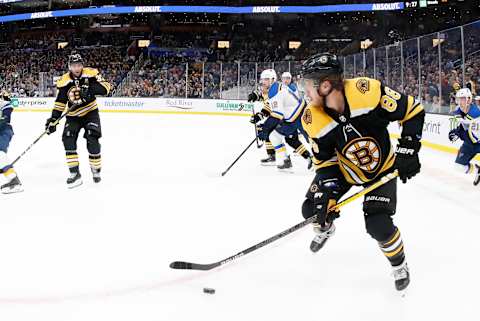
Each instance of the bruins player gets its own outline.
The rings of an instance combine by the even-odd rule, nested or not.
[[[367,78],[343,79],[340,64],[335,55],[326,53],[315,55],[305,61],[302,67],[302,82],[306,93],[311,100],[302,117],[302,123],[309,136],[314,153],[314,163],[316,167],[316,176],[310,187],[302,207],[302,213],[305,218],[317,215],[314,230],[317,234],[311,244],[311,250],[316,253],[335,232],[334,220],[340,213],[328,210],[354,185],[367,186],[397,168],[400,180],[404,183],[421,171],[418,155],[425,114],[423,106],[410,96],[406,96],[383,85],[377,80]],[[364,217],[367,231],[378,243],[381,250],[392,266],[396,289],[400,291],[408,286],[410,279],[400,232],[391,219],[396,210],[396,178],[366,195],[363,204]],[[392,147],[387,126],[391,121],[398,121],[404,127],[395,153]]]
[[[97,69],[89,68],[83,66],[83,60],[80,54],[72,54],[69,58],[69,72],[63,75],[57,82],[58,93],[51,116],[46,123],[46,129],[49,135],[56,131],[56,121],[67,107],[67,113],[65,126],[62,138],[66,153],[66,159],[70,172],[70,176],[67,180],[67,184],[69,188],[73,188],[82,184],[77,151],[77,141],[80,130],[84,128],[84,137],[87,142],[87,149],[89,153],[89,160],[94,182],[98,184],[101,180],[100,172],[101,170],[101,147],[99,140],[102,135],[99,113],[96,99],[96,95],[107,95],[110,91],[110,84],[103,79]]]

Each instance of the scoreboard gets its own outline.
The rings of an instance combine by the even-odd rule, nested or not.
[[[406,1],[405,4],[405,8],[425,8],[429,6],[432,6],[442,4],[448,4],[449,0],[420,0],[416,1]]]

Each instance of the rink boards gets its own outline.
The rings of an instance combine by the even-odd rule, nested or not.
[[[164,114],[188,114],[242,116],[248,116],[252,114],[252,109],[257,110],[261,108],[261,104],[253,104],[243,100],[199,99],[165,98],[97,98],[101,112],[121,113]],[[451,153],[457,153],[459,147],[462,142],[451,143],[448,138],[448,133],[454,124],[451,116],[447,115],[431,114],[427,114],[424,127],[422,142],[424,146],[440,151]],[[19,98],[16,104],[16,111],[43,112],[47,112],[51,110],[54,102],[54,98]],[[388,127],[394,138],[399,137],[401,130],[400,125],[393,123]],[[475,159],[480,160],[479,156]]]

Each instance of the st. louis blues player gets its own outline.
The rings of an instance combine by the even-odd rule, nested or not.
[[[271,113],[260,127],[258,137],[262,140],[270,140],[275,149],[277,168],[281,170],[291,168],[292,164],[287,152],[283,139],[285,136],[285,141],[299,154],[309,161],[309,169],[311,166],[311,157],[310,153],[307,149],[300,141],[298,135],[299,131],[303,131],[301,123],[301,116],[306,105],[305,101],[297,96],[298,95],[287,86],[279,82],[275,82],[276,74],[274,70],[266,70],[262,73],[261,80],[263,86],[268,88],[268,99],[271,110]]]
[[[6,178],[7,182],[0,187],[1,193],[7,194],[19,192],[23,191],[21,183],[7,156],[7,151],[12,137],[14,133],[10,123],[13,106],[12,106],[9,93],[2,91],[0,98],[0,171]]]
[[[456,95],[456,101],[458,105],[453,113],[455,116],[453,121],[456,126],[449,133],[449,139],[453,142],[460,138],[463,142],[462,146],[460,148],[455,162],[456,162],[457,167],[465,173],[474,175],[474,185],[478,185],[480,182],[480,165],[472,163],[472,159],[478,154],[480,154],[480,108],[476,104],[472,102],[472,94],[469,88],[461,88]]]

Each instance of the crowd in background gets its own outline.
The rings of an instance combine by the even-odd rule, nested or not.
[[[177,38],[174,33],[166,33],[151,40],[157,47],[178,48],[173,54],[163,55],[151,54],[148,48],[137,48],[135,40],[127,33],[85,33],[80,37],[73,32],[54,32],[50,33],[33,33],[18,37],[0,47],[0,88],[10,90],[14,96],[25,97],[55,96],[55,79],[67,71],[67,56],[73,51],[79,52],[84,58],[86,66],[98,68],[102,74],[115,87],[115,96],[142,97],[236,98],[241,88],[254,88],[263,69],[274,68],[279,74],[289,70],[294,76],[298,74],[299,61],[312,53],[327,50],[338,53],[342,46],[341,41],[334,44],[310,41],[308,47],[296,51],[288,48],[288,43],[283,39],[270,35],[262,38],[246,35],[232,39],[229,49],[215,49],[216,42],[207,35],[196,35],[190,38],[184,33]],[[463,82],[460,33],[449,32],[442,43],[440,61],[438,47],[431,42],[435,39],[421,39],[420,44],[421,53],[419,58],[416,39],[384,48],[375,48],[375,60],[371,49],[360,53],[345,57],[345,77],[375,76],[394,89],[421,98],[428,111],[448,112],[456,90]],[[476,95],[476,84],[480,84],[480,23],[476,23],[465,33],[465,81]],[[68,42],[66,49],[57,48],[59,42]],[[192,49],[199,48],[199,55],[192,54]],[[189,54],[184,53],[180,48],[188,48]],[[419,87],[419,74],[422,79]]]

